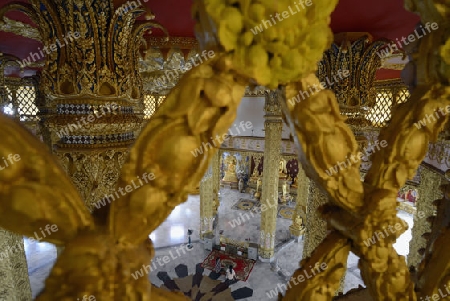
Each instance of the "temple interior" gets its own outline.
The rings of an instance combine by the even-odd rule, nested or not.
[[[348,300],[450,300],[450,125],[450,0],[296,0],[163,0],[0,0],[0,259],[0,301],[104,300],[108,301],[187,300],[281,300],[285,301]]]

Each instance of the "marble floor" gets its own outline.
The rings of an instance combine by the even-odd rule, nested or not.
[[[210,252],[203,249],[203,244],[199,240],[199,196],[189,196],[188,200],[176,208],[163,224],[150,235],[155,244],[156,254],[152,264],[152,269],[148,277],[154,285],[159,286],[163,283],[158,276],[158,272],[166,272],[172,279],[177,277],[175,269],[180,263],[186,265],[190,274],[195,273],[195,265],[202,262]],[[277,233],[276,238],[279,250],[276,255],[279,271],[275,272],[273,268],[274,264],[257,262],[247,282],[240,281],[230,286],[232,292],[244,287],[250,288],[254,291],[252,296],[241,300],[276,300],[268,297],[266,293],[276,288],[278,284],[286,283],[297,267],[302,255],[303,241],[295,242],[291,240],[287,242],[287,232],[291,221],[281,218],[277,218]],[[232,227],[229,222],[239,216],[242,211],[230,208],[241,198],[250,198],[249,194],[241,194],[235,190],[223,189],[221,193],[222,201],[219,210],[219,221],[217,229],[222,230],[224,235],[234,239],[244,241],[247,237],[253,242],[258,242],[260,216],[255,216],[240,226]],[[45,280],[56,259],[56,249],[52,244],[31,242],[25,239],[25,247],[33,298],[42,290]],[[348,260],[348,269],[346,275],[344,292],[363,284],[357,265],[358,258],[352,253]],[[399,254],[408,255],[409,244],[413,220],[410,214],[401,211],[397,214],[409,223],[410,228],[399,238],[394,246]],[[193,229],[192,241],[194,246],[190,251],[186,247],[188,229]],[[160,265],[162,257],[170,255],[170,261]],[[208,275],[211,271],[205,270],[204,274]],[[218,280],[224,280],[222,275]]]
[[[248,193],[240,193],[236,190],[227,189],[225,188],[220,191],[221,200],[219,210],[218,218],[219,218],[217,230],[219,231],[223,231],[223,236],[239,241],[247,241],[257,243],[259,242],[259,238],[261,218],[261,213],[250,213],[240,210],[232,209],[232,206],[236,204],[241,198],[251,200],[254,198]],[[290,220],[282,218],[277,218],[277,226],[275,240],[275,246],[279,246],[290,239],[291,235],[289,231],[289,226],[293,223]],[[238,220],[238,219],[243,222],[239,225],[232,222]],[[295,202],[290,206],[295,209]]]

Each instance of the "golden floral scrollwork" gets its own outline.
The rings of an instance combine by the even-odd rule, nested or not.
[[[418,286],[415,290],[404,257],[397,254],[393,246],[397,237],[407,229],[407,225],[396,216],[396,192],[414,175],[417,168],[424,158],[430,141],[436,141],[439,132],[447,121],[449,117],[444,115],[422,127],[415,127],[416,123],[450,104],[450,88],[444,80],[442,85],[440,79],[446,78],[447,66],[433,70],[420,66],[424,76],[408,102],[401,104],[394,110],[392,119],[388,127],[383,129],[378,137],[379,141],[386,140],[387,146],[376,151],[372,157],[372,165],[365,178],[364,185],[359,180],[359,164],[352,164],[333,173],[324,173],[331,163],[344,162],[347,157],[355,154],[355,141],[353,135],[342,126],[334,96],[326,91],[322,91],[298,104],[286,104],[285,109],[291,113],[291,128],[297,132],[303,154],[299,158],[307,157],[303,162],[308,175],[315,178],[327,191],[331,198],[332,204],[321,210],[329,224],[352,242],[352,251],[360,257],[359,268],[369,291],[375,300],[416,300],[420,297],[430,296],[449,282],[448,256],[444,255],[444,246],[448,239],[448,233],[444,232],[437,240],[439,246],[422,266]],[[448,32],[442,40],[442,30],[425,37],[420,50],[424,55],[419,55],[419,65],[424,64],[429,68],[433,66],[442,66],[443,60],[431,49],[439,49],[442,42],[446,43]],[[315,82],[315,77],[311,76],[288,88],[286,97],[289,98],[305,87],[305,82]],[[292,294],[287,293],[285,300],[294,300],[294,295],[302,291],[296,287],[292,287]],[[338,151],[334,158],[329,155],[329,147],[339,145]],[[323,242],[315,251],[321,253],[330,252]],[[383,231],[395,225],[396,231],[382,237]],[[320,121],[320,126],[311,131],[310,127]],[[369,241],[375,237],[374,243]],[[317,284],[317,288],[325,286]]]
[[[0,115],[0,127],[5,136],[1,143],[1,154],[4,158],[16,153],[19,157],[13,158],[15,162],[0,173],[0,184],[1,215],[0,226],[22,235],[33,236],[36,230],[49,224],[55,224],[58,230],[42,240],[59,244],[65,243],[65,249],[58,259],[47,281],[44,291],[38,296],[37,300],[71,300],[86,294],[95,296],[100,300],[166,300],[169,295],[156,288],[151,288],[146,276],[134,280],[131,273],[141,268],[143,264],[148,264],[153,254],[143,243],[143,239],[132,245],[117,244],[117,240],[108,230],[108,226],[101,218],[97,218],[95,227],[93,218],[86,209],[80,196],[65,173],[54,159],[34,136],[7,117]],[[185,300],[185,298],[175,294],[170,294],[170,300]],[[126,228],[129,223],[126,221],[119,227]],[[241,97],[235,94],[236,106]],[[235,120],[232,112],[228,122]],[[239,92],[244,94],[244,87],[240,86]],[[70,285],[61,284],[68,281]],[[224,124],[225,129],[229,124]]]
[[[245,91],[245,83],[238,83],[228,68],[230,64],[225,56],[201,65],[188,72],[181,80],[178,86],[173,90],[145,128],[131,151],[130,157],[123,167],[123,172],[119,181],[119,186],[129,183],[138,176],[146,173],[154,173],[155,179],[150,184],[139,189],[112,203],[110,214],[110,219],[115,221],[111,226],[111,230],[119,241],[136,244],[143,241],[147,235],[157,227],[170,213],[174,207],[185,200],[188,192],[197,185],[207,168],[210,160],[215,151],[210,150],[202,156],[194,157],[191,152],[213,137],[226,131],[236,116],[236,109]],[[178,101],[186,95],[193,96],[187,105]],[[131,226],[136,231],[130,232],[123,224]]]
[[[329,222],[344,235],[353,240],[354,252],[361,257],[360,264],[361,274],[371,293],[378,300],[416,300],[412,284],[404,258],[399,256],[393,248],[393,244],[398,236],[407,229],[404,225],[396,233],[369,246],[363,243],[378,231],[382,231],[386,227],[401,224],[401,220],[396,217],[396,195],[399,188],[403,186],[408,178],[412,178],[415,174],[415,170],[425,156],[428,142],[433,139],[437,139],[437,135],[447,118],[442,118],[422,129],[417,129],[413,124],[428,114],[433,114],[438,108],[448,104],[449,88],[438,84],[429,89],[420,90],[412,96],[413,101],[402,104],[398,107],[388,128],[381,131],[379,140],[386,140],[388,146],[374,153],[372,166],[365,178],[366,189],[364,195],[359,180],[359,170],[355,169],[355,176],[348,171],[352,166],[331,175],[344,183],[353,177],[355,184],[352,188],[360,186],[360,193],[348,193],[349,188],[344,185],[330,186],[330,177],[319,178],[320,182],[326,187],[329,194],[333,196],[332,201],[345,210],[336,208],[325,212]],[[316,119],[320,119],[321,115],[309,111],[313,101],[316,112],[324,112],[317,109],[323,108],[322,103],[333,97],[323,91],[301,103],[302,108],[295,107],[290,109],[296,114],[294,124],[307,157],[318,172],[319,176],[323,174],[319,169],[324,168],[323,161],[328,159],[327,152],[327,144],[318,147],[313,143],[323,133],[319,130],[308,136],[308,140],[304,138],[308,123],[307,117],[312,115]],[[357,216],[345,206],[349,204],[357,204],[363,195],[365,204],[364,208],[352,207],[360,212]],[[341,129],[338,124],[341,120],[335,116],[321,123],[323,131],[327,131],[329,127],[323,127],[329,122],[337,124],[332,128]],[[344,150],[348,142],[339,142],[345,140],[352,136],[334,135],[336,145],[344,145]],[[322,153],[325,158],[317,161],[314,154]],[[347,198],[343,203],[341,196],[344,192]],[[322,246],[318,246],[321,251],[325,250]],[[344,161],[342,157],[336,160]]]
[[[141,91],[137,88],[142,84],[139,74],[137,53],[142,42],[141,37],[143,32],[152,28],[165,29],[157,23],[147,21],[143,22],[135,20],[138,15],[142,15],[145,11],[140,8],[128,10],[120,8],[116,11],[113,5],[100,1],[69,1],[56,4],[49,0],[32,0],[31,4],[11,2],[0,9],[0,20],[9,10],[19,10],[25,13],[37,24],[42,24],[38,29],[45,47],[50,49],[51,45],[58,45],[64,42],[64,47],[60,47],[59,51],[52,51],[47,54],[46,65],[42,73],[42,83],[46,93],[54,95],[81,95],[79,94],[128,97],[130,101],[139,99]],[[79,33],[79,38],[75,37],[74,33]]]
[[[315,170],[311,170],[310,165],[305,166],[305,170],[310,178],[319,180],[327,189],[333,198],[344,208],[356,213],[363,204],[363,186],[359,179],[359,171],[360,161],[336,173],[331,172],[331,177],[327,172],[339,162],[344,162],[352,156],[356,157],[358,152],[358,145],[351,130],[345,123],[346,118],[340,115],[336,98],[331,90],[324,90],[314,94],[309,98],[299,103],[288,102],[289,108],[295,119],[293,123],[304,152]],[[290,99],[300,91],[305,90],[308,86],[319,85],[319,80],[312,74],[297,83],[290,85],[286,88],[286,98]],[[304,118],[301,123],[298,116]],[[309,176],[314,174],[317,176]]]
[[[99,210],[97,223],[99,228],[89,232],[81,234],[67,244],[47,281],[47,287],[38,300],[51,300],[55,297],[70,296],[84,292],[95,295],[99,300],[155,300],[155,296],[161,294],[160,289],[152,288],[145,277],[136,280],[131,277],[132,272],[149,263],[154,253],[150,242],[145,248],[143,244],[151,232],[167,217],[176,205],[186,200],[188,192],[197,185],[208,166],[208,160],[215,152],[211,150],[201,158],[193,156],[191,151],[215,135],[224,133],[235,119],[236,109],[245,91],[245,84],[237,83],[234,75],[228,73],[226,61],[222,58],[209,65],[202,65],[188,73],[151,120],[132,149],[128,160],[124,165],[117,187],[126,187],[145,174],[153,174],[148,185],[142,185]],[[188,105],[180,105],[179,100],[187,93],[197,95],[196,101],[190,101]],[[87,273],[83,265],[72,266],[71,262],[86,262],[93,268]],[[71,286],[61,290],[60,280],[71,278]],[[109,216],[108,220],[103,220],[103,213],[109,209]],[[126,288],[133,282],[133,292]],[[91,277],[96,279],[100,282],[84,280]],[[116,270],[127,271],[116,276]],[[229,82],[223,87],[224,80]]]
[[[109,195],[113,193],[118,179],[120,170],[128,154],[128,150],[124,149],[110,149],[106,150],[97,150],[89,152],[71,151],[59,151],[55,153],[67,174],[71,177],[72,182],[80,193],[85,204],[92,211],[97,209],[94,203],[97,203]]]
[[[321,248],[314,251],[310,257],[302,260],[300,263],[301,268],[294,272],[290,280],[292,289],[288,289],[284,298],[278,300],[311,300],[326,301],[331,300],[335,295],[335,291],[339,288],[340,280],[345,274],[346,270],[347,258],[350,251],[350,246],[347,239],[337,232],[331,232],[321,244]]]
[[[45,147],[40,143],[25,129],[20,127],[9,118],[0,114],[0,123],[3,135],[1,143],[0,156],[6,158],[13,158],[6,167],[3,161],[0,175],[0,205],[1,219],[0,226],[11,231],[28,236],[33,236],[36,230],[48,224],[56,224],[59,230],[48,237],[47,241],[57,244],[61,244],[74,238],[79,230],[93,227],[93,219],[83,205],[80,196],[54,158],[47,153],[40,150]]]

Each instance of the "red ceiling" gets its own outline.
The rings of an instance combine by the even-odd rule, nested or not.
[[[418,16],[406,11],[403,7],[403,0],[341,0],[332,15],[331,22],[331,27],[335,33],[344,32],[370,32],[375,39],[382,38],[394,39],[406,36],[413,31],[415,26],[420,20]],[[170,36],[194,37],[194,21],[192,20],[191,13],[192,0],[139,0],[145,5],[156,15],[156,20],[168,29]],[[11,54],[15,55],[22,59],[28,56],[31,51],[35,52],[40,45],[40,43],[30,39],[19,37],[9,33],[0,32],[0,52]],[[380,70],[377,74],[377,79],[395,78],[399,77],[400,72],[392,70]],[[19,13],[7,14],[8,17],[23,21],[28,19]],[[2,6],[15,0],[0,0],[0,6]],[[117,2],[123,3],[127,1],[118,0]],[[155,36],[162,33],[155,32]]]

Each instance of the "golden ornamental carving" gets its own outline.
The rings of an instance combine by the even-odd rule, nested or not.
[[[198,184],[208,165],[208,160],[215,154],[213,150],[198,158],[191,155],[190,151],[217,134],[225,133],[235,119],[238,104],[245,91],[245,85],[235,82],[237,77],[231,75],[222,58],[211,63],[200,66],[189,73],[153,117],[132,149],[116,187],[121,188],[130,186],[133,182],[140,183],[139,176],[152,173],[151,181],[124,195],[94,212],[97,219],[95,225],[81,198],[57,164],[30,134],[5,117],[1,117],[2,130],[8,134],[9,139],[2,142],[2,152],[20,151],[24,159],[7,172],[0,174],[2,183],[27,177],[17,183],[28,188],[19,189],[15,186],[0,190],[2,199],[17,204],[33,200],[29,195],[40,195],[41,204],[50,204],[37,215],[35,205],[27,205],[22,209],[4,204],[2,208],[12,219],[1,219],[1,225],[21,234],[31,236],[36,225],[23,222],[25,218],[29,220],[56,224],[62,229],[46,240],[58,244],[65,243],[65,249],[58,259],[47,281],[46,287],[37,300],[52,300],[79,296],[80,292],[85,292],[101,300],[159,300],[161,293],[160,289],[150,287],[146,277],[136,281],[131,276],[131,272],[149,263],[153,254],[143,244],[149,235],[170,213],[174,207],[186,199],[188,191]],[[190,100],[188,106],[179,106],[179,100],[185,97],[186,89],[197,92],[196,97]],[[35,166],[35,172],[23,172],[27,166]],[[61,286],[62,281],[67,281],[70,274],[71,286]],[[176,143],[181,143],[185,152],[181,152]],[[201,118],[190,110],[203,113]],[[129,271],[116,275],[113,271]],[[171,299],[185,300],[174,295]],[[166,186],[170,176],[171,188]],[[44,174],[36,178],[36,171]],[[89,273],[84,264],[90,264]],[[57,201],[57,206],[49,203]],[[19,214],[24,218],[14,218]],[[132,285],[133,291],[126,289]],[[229,110],[223,110],[224,104]],[[128,231],[131,226],[135,231]],[[205,102],[205,96],[210,98]],[[60,181],[54,182],[55,177]]]
[[[154,253],[151,243],[146,245],[148,235],[162,223],[176,206],[186,200],[188,192],[198,185],[217,149],[212,149],[202,156],[193,157],[191,151],[214,136],[225,133],[236,117],[236,110],[250,80],[272,88],[295,81],[288,85],[281,104],[292,128],[305,172],[326,191],[332,205],[321,210],[332,231],[292,276],[298,277],[311,267],[324,262],[325,267],[312,281],[304,281],[288,290],[283,300],[330,300],[339,286],[350,250],[360,257],[361,274],[372,296],[377,300],[413,300],[434,294],[448,281],[447,263],[450,259],[446,244],[450,243],[450,233],[446,229],[437,239],[436,247],[420,268],[415,288],[404,259],[395,252],[393,244],[405,228],[369,246],[363,242],[389,225],[403,224],[396,216],[396,197],[398,189],[415,174],[415,170],[425,156],[428,142],[436,139],[448,116],[419,130],[413,124],[450,102],[450,89],[444,79],[448,78],[448,33],[438,32],[424,38],[419,63],[439,62],[427,66],[441,66],[439,70],[430,70],[408,102],[397,106],[389,126],[381,131],[379,139],[387,141],[388,146],[374,153],[371,167],[362,184],[358,162],[331,175],[325,169],[358,154],[358,145],[339,110],[337,98],[330,90],[324,90],[297,104],[286,103],[286,99],[319,82],[314,73],[315,65],[330,42],[329,16],[337,1],[316,0],[302,12],[253,36],[250,29],[263,18],[267,19],[283,5],[287,8],[288,2],[259,1],[244,4],[209,0],[194,2],[194,16],[201,21],[198,25],[200,44],[216,51],[216,57],[186,73],[142,131],[123,167],[117,187],[127,187],[145,175],[151,174],[151,180],[109,203],[92,216],[83,205],[83,201],[66,174],[33,136],[8,118],[0,115],[0,127],[7,136],[1,143],[3,156],[17,152],[24,158],[0,174],[1,226],[22,235],[30,235],[43,223],[57,224],[60,230],[45,240],[66,246],[58,259],[38,300],[54,300],[76,298],[84,294],[93,295],[100,300],[185,300],[180,294],[168,293],[151,286],[147,278],[132,279],[131,272],[149,264]],[[139,99],[139,74],[122,65],[129,56],[123,53],[137,51],[138,40],[132,40],[131,50],[117,41],[128,41],[133,18],[131,13],[124,17],[113,16],[125,32],[111,32],[112,42],[117,48],[115,54],[107,58],[89,55],[105,49],[88,49],[92,43],[86,35],[87,28],[73,28],[81,31],[86,48],[74,49],[75,57],[84,58],[67,64],[64,51],[48,59],[44,83],[53,95],[87,93]],[[272,258],[274,237],[273,219],[263,219],[261,227],[262,257]],[[75,14],[82,19],[95,9],[99,12],[109,12],[113,6],[105,2],[94,2],[90,5],[77,1],[88,14],[82,15],[75,4],[65,16],[71,20]],[[39,9],[39,3],[33,0],[33,5],[25,5],[23,10],[42,22],[56,18],[55,8],[64,13],[65,6],[47,5],[47,10],[38,15],[31,12]],[[93,66],[97,62],[113,61],[120,65],[113,73],[107,66],[101,76]],[[427,1],[428,6],[417,6],[422,10],[431,7],[442,16],[449,12],[440,4]],[[266,142],[266,148],[279,152],[279,139]],[[281,122],[270,122],[267,130],[281,133]],[[100,25],[95,32],[106,30],[102,15],[95,14]],[[277,160],[264,165],[276,174],[278,164]],[[68,65],[72,64],[79,73],[70,80]],[[280,40],[274,45],[271,36],[279,30]],[[270,199],[277,190],[272,186],[267,192]],[[62,34],[57,25],[56,35]],[[109,79],[113,88],[105,84]],[[128,65],[136,67],[135,60]],[[53,80],[58,72],[63,74]],[[37,195],[40,203],[33,201]],[[68,278],[71,285],[64,285]],[[266,182],[265,187],[275,184]],[[289,68],[283,65],[288,60]]]
[[[331,197],[332,205],[325,207],[322,211],[329,225],[352,242],[352,251],[360,257],[359,265],[363,279],[372,297],[377,300],[417,300],[437,293],[447,282],[449,272],[447,271],[448,253],[444,254],[444,246],[449,236],[446,230],[437,240],[437,250],[423,262],[415,288],[404,258],[398,255],[393,248],[393,244],[398,236],[406,230],[406,226],[396,215],[396,198],[398,189],[404,185],[406,180],[413,177],[418,166],[425,156],[429,142],[436,140],[448,117],[443,117],[418,130],[413,124],[428,114],[432,114],[440,108],[450,104],[450,86],[441,83],[434,75],[441,70],[448,70],[446,65],[443,69],[431,70],[411,96],[411,100],[396,107],[391,122],[387,128],[382,129],[378,139],[387,141],[387,146],[372,154],[372,166],[365,177],[364,187],[359,179],[359,163],[352,164],[332,175],[324,175],[322,170],[355,154],[355,139],[342,124],[343,119],[338,118],[338,106],[333,107],[336,100],[333,94],[326,91],[321,91],[299,104],[294,105],[287,103],[286,109],[292,114],[291,126],[297,133],[303,152],[299,158],[306,157],[302,162],[308,175],[318,181]],[[448,36],[438,32],[424,38],[420,51],[418,64],[430,64],[429,56],[436,56],[430,61],[439,61],[442,65],[441,54],[432,51],[448,40]],[[311,83],[316,84],[318,80],[313,76],[302,80],[296,86],[288,87],[286,99],[297,93]],[[296,297],[303,292],[304,288],[293,287],[286,294],[285,300],[311,300],[310,296],[300,299]],[[388,225],[396,227],[397,231],[381,239],[375,239],[374,243],[367,244],[367,239],[378,237]],[[313,253],[327,254],[333,249],[325,240]],[[341,260],[334,265],[345,265],[348,253],[344,252]],[[309,257],[302,266],[314,265],[316,261]],[[307,283],[314,288],[325,287],[324,283]],[[333,281],[326,281],[328,288],[331,283],[337,287],[338,279],[334,277]],[[312,126],[320,120],[321,126],[312,131]],[[328,148],[332,145],[340,147],[331,153]],[[322,293],[321,297],[327,300],[326,294]],[[333,237],[334,231],[327,238]]]
[[[434,161],[443,167],[443,169],[447,169],[450,168],[450,148],[447,142],[443,141],[440,141],[436,143],[430,143],[428,147],[427,158],[430,161]]]
[[[292,186],[296,185],[297,191],[297,196],[295,209],[295,213],[292,218],[293,223],[289,228],[292,235],[298,237],[304,234],[306,230],[305,224],[307,217],[306,213],[308,194],[309,187],[310,185],[309,180],[306,176],[304,171],[301,165],[299,163],[298,168],[299,169]],[[316,237],[316,235],[311,236],[311,233],[309,237]],[[296,180],[299,183],[295,183]],[[304,250],[304,254],[306,253]]]
[[[28,38],[33,39],[38,41],[42,41],[42,38],[38,29],[28,24],[19,21],[13,20],[3,16],[3,21],[0,21],[0,31],[9,32]]]
[[[330,49],[325,52],[323,58],[318,65],[318,77],[321,83],[324,83],[326,88],[334,91],[342,114],[349,118],[347,122],[353,125],[357,125],[362,127],[369,126],[370,122],[364,118],[368,110],[375,104],[376,98],[376,90],[374,86],[376,72],[381,66],[381,58],[377,53],[386,45],[386,41],[378,41],[372,42],[371,36],[365,35],[353,42],[346,38],[339,44],[333,43]]]
[[[294,14],[289,13],[291,1],[287,0],[280,0],[275,3],[267,0],[263,1],[239,1],[235,3],[224,1],[207,0],[203,3],[199,1],[194,1],[194,15],[200,22],[196,29],[201,48],[227,52],[230,62],[238,73],[247,78],[253,79],[257,84],[265,86],[270,89],[276,89],[279,84],[285,84],[303,77],[317,69],[316,63],[332,40],[332,34],[328,27],[329,17],[338,1],[314,1],[303,6],[300,10],[296,9]],[[275,23],[270,17],[285,11],[291,16]],[[308,56],[308,60],[303,59]]]
[[[41,2],[32,0],[30,4],[9,3],[0,9],[0,19],[9,11],[13,9],[20,9],[26,14],[37,24],[42,24],[38,29],[42,39],[47,57],[46,64],[42,74],[42,84],[47,94],[63,97],[71,95],[91,95],[107,97],[123,97],[131,100],[141,98],[139,89],[141,82],[138,72],[138,53],[141,42],[141,35],[152,28],[166,29],[154,22],[135,22],[136,17],[144,13],[142,9],[136,8],[123,13],[115,13],[114,6],[104,3],[97,2],[91,3],[79,2],[75,4],[71,1],[55,5],[50,1],[45,0]],[[99,14],[96,18],[85,16],[84,11],[95,11]],[[70,24],[70,28],[65,26]]]
[[[114,149],[100,150],[96,150],[88,152],[82,151],[72,151],[68,152],[63,150],[56,152],[59,161],[66,172],[71,178],[73,184],[80,193],[82,198],[88,209],[92,212],[103,207],[102,202],[106,197],[110,197],[114,201],[117,197],[115,187],[118,179],[120,170],[128,154],[127,148],[122,149],[116,148]]]
[[[276,91],[268,91],[265,93],[266,97],[264,109],[266,119],[267,118],[272,116],[277,117],[278,117],[282,115],[280,102],[279,103],[278,97],[279,99],[279,93]],[[278,140],[281,140],[281,136],[280,139]]]

